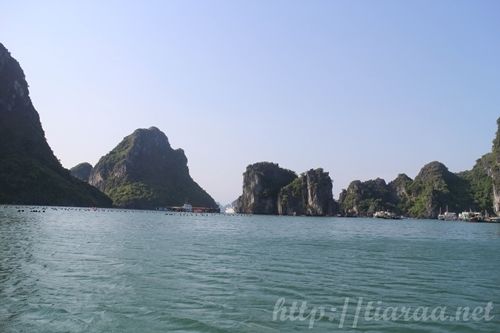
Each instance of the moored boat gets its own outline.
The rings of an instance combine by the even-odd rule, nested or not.
[[[397,214],[387,211],[378,211],[373,214],[374,219],[375,218],[390,219],[401,219],[401,216],[395,215]]]
[[[483,216],[484,215],[480,212],[475,212],[469,211],[471,212],[463,212],[459,214],[459,219],[463,221],[472,222],[484,222],[488,220]]]
[[[438,217],[439,220],[450,221],[456,221],[458,218],[456,213],[452,212],[449,212],[447,211],[443,214],[439,214]]]

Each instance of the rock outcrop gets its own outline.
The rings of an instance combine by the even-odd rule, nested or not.
[[[283,215],[297,215],[320,216],[331,216],[334,212],[334,202],[332,194],[332,181],[328,173],[319,168],[315,170],[312,169],[302,174],[280,190],[278,198],[278,214]]]
[[[91,173],[93,168],[91,164],[86,162],[83,162],[70,169],[70,172],[72,176],[77,178],[85,182],[88,182]]]
[[[237,212],[248,214],[265,214],[274,215],[278,214],[278,196],[281,189],[297,178],[297,176],[293,171],[281,168],[278,164],[267,162],[260,162],[248,166],[243,176],[243,194],[238,198],[237,203],[235,208]]]
[[[100,159],[91,172],[89,183],[96,187],[105,193],[113,200],[113,204],[119,207],[142,209],[154,209],[159,207],[180,206],[188,202],[194,206],[207,207],[218,211],[218,206],[212,197],[206,192],[191,178],[187,164],[187,159],[182,149],[173,150],[169,143],[167,136],[156,127],[152,127],[148,129],[138,129],[124,139],[109,153]]]
[[[95,188],[71,176],[69,171],[63,168],[46,141],[38,113],[35,109],[29,96],[28,86],[24,73],[19,64],[2,44],[0,44],[0,204],[28,204],[78,206],[111,206],[111,200]]]

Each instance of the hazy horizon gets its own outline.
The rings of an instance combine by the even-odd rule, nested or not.
[[[437,159],[454,172],[470,169],[478,158],[490,151],[496,128],[500,102],[500,20],[500,1],[430,1],[407,2],[387,1],[240,2],[152,1],[136,3],[112,1],[104,3],[93,1],[79,3],[29,2],[0,4],[0,41],[20,63],[26,75],[33,103],[38,112],[50,146],[67,169],[83,161],[93,165],[135,129],[156,126],[167,135],[173,148],[184,148],[192,178],[219,202],[228,204],[241,194],[242,174],[249,163],[271,161],[299,173],[319,166],[331,173],[335,196],[354,179],[366,180],[380,177],[389,182],[402,172],[413,178],[424,164]]]

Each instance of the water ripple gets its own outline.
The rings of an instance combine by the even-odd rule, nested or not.
[[[13,207],[2,207],[0,211],[0,332],[271,332],[294,331],[329,332],[341,329],[325,317],[311,331],[303,321],[272,321],[273,309],[278,298],[322,306],[342,306],[345,296],[355,300],[359,297],[393,306],[483,306],[489,301],[500,304],[500,262],[495,255],[500,249],[500,225],[453,223],[441,223],[434,221],[385,221],[361,219],[242,216],[186,216],[137,211],[49,209],[44,213],[19,212]],[[355,329],[348,327],[349,331],[374,332],[498,332],[500,314],[496,308],[496,318],[490,322],[363,322]],[[353,320],[353,313],[348,313],[347,320]]]

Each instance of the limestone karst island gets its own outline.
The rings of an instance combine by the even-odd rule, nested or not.
[[[500,1],[406,0],[218,1],[64,1],[0,1],[0,333],[192,333],[341,332],[400,333],[499,333],[500,329],[500,191]]]

